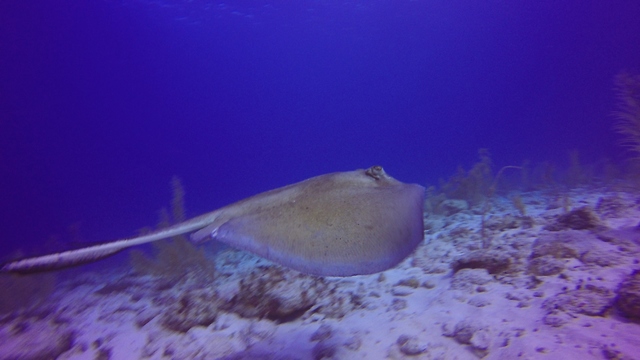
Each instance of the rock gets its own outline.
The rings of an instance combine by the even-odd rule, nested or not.
[[[600,198],[597,203],[595,209],[596,213],[605,218],[611,218],[620,217],[624,211],[627,207],[621,198],[617,196],[606,196]]]
[[[479,324],[474,322],[470,320],[462,320],[455,325],[455,327],[451,328],[450,325],[446,325],[443,329],[443,336],[452,337],[459,343],[466,345],[471,345],[471,341],[475,333],[480,330],[486,328]]]
[[[635,227],[630,227],[615,229],[608,229],[601,231],[597,232],[597,238],[607,243],[613,244],[618,246],[623,251],[630,251],[632,248],[635,253],[636,245],[640,245],[640,227],[634,226]]]
[[[544,316],[543,319],[543,323],[546,325],[553,327],[561,327],[569,322],[572,318],[572,316],[562,312],[553,312],[555,313],[550,313]]]
[[[470,345],[476,350],[482,351],[486,351],[489,347],[491,345],[492,337],[489,329],[481,328],[474,332],[470,340]]]
[[[327,324],[323,324],[310,336],[310,341],[322,341],[327,339],[331,337],[333,332],[331,326]]]
[[[128,293],[132,287],[136,286],[137,283],[129,279],[118,279],[118,280],[108,284],[104,286],[95,292],[95,294],[104,295],[111,295],[121,293]]]
[[[429,280],[425,280],[421,285],[423,287],[427,289],[431,289],[435,288],[436,284],[433,281]]]
[[[336,359],[337,347],[332,343],[321,341],[314,346],[312,350],[312,358],[315,360],[323,360]]]
[[[617,265],[621,263],[621,255],[614,252],[607,252],[600,250],[595,249],[588,251],[581,256],[580,259],[583,263],[596,265],[602,267],[606,267],[613,266]]]
[[[243,357],[246,346],[239,336],[235,337],[229,337],[228,335],[216,333],[203,328],[193,328],[179,340],[171,341],[157,350],[155,356],[150,356],[156,358],[159,356],[163,358],[184,359],[225,359],[229,358],[236,359],[266,359],[269,357],[259,357],[257,356]]]
[[[359,336],[355,335],[353,336],[348,338],[344,341],[343,346],[349,350],[354,351],[355,351],[359,350],[362,344],[362,340]]]
[[[135,323],[138,328],[142,328],[154,318],[160,314],[160,310],[159,310],[155,308],[143,308],[135,317]]]
[[[8,333],[8,328],[6,327],[0,331],[0,336],[1,350],[0,357],[3,359],[54,359],[72,348],[74,342],[75,334],[65,327],[55,326],[46,321],[37,321],[20,327],[18,332]]]
[[[210,291],[202,289],[195,289],[187,292],[181,296],[173,303],[169,306],[162,316],[160,322],[162,326],[170,330],[184,333],[193,327],[198,326],[207,327],[215,321],[218,313],[218,300],[214,293]]]
[[[626,354],[619,350],[615,349],[615,344],[610,344],[612,345],[610,348],[608,344],[605,344],[601,345],[601,351],[604,359],[609,360],[632,360],[636,358],[633,356],[626,355]]]
[[[601,240],[609,241],[610,237],[605,237],[601,234],[596,235],[576,230],[565,231],[543,234],[533,242],[529,263],[529,272],[539,275],[554,275],[560,273],[564,267],[564,262],[551,260],[550,257],[557,259],[562,259],[575,258],[588,265],[594,265],[604,267],[618,265],[622,260],[622,256],[618,250],[611,250],[611,246],[605,245]]]
[[[248,347],[251,347],[259,343],[267,342],[273,338],[276,331],[277,325],[270,321],[266,320],[261,320],[257,321],[251,321],[249,325],[242,329],[239,333],[240,337],[245,345]]]
[[[392,295],[397,296],[407,296],[413,293],[413,291],[411,288],[403,287],[393,287],[391,290]]]
[[[471,298],[468,302],[468,304],[477,307],[484,307],[492,304],[489,298],[485,296],[476,296]]]
[[[636,270],[620,284],[617,290],[617,295],[615,299],[615,306],[624,316],[637,322],[640,322],[640,271]]]
[[[418,279],[414,276],[415,277],[411,277],[403,279],[402,279],[395,284],[394,286],[404,286],[414,288],[414,289],[419,287],[420,283]]]
[[[517,218],[511,215],[507,215],[503,216],[493,216],[485,221],[485,227],[488,229],[501,232],[510,229],[515,229],[521,227],[521,221]]]
[[[528,268],[529,273],[540,276],[549,276],[556,275],[560,273],[565,269],[564,262],[556,258],[551,255],[544,255],[544,256],[535,258],[530,260]]]
[[[259,267],[243,278],[239,283],[239,287],[232,298],[220,303],[220,308],[226,311],[233,312],[245,318],[269,319],[278,323],[290,322],[300,317],[320,301],[328,302],[322,309],[333,306],[348,307],[345,311],[353,309],[353,296],[348,300],[345,294],[329,293],[330,286],[325,279],[302,274],[294,271],[274,266],[269,267]],[[345,315],[342,311],[340,316]]]
[[[580,255],[578,249],[565,238],[556,236],[542,236],[535,240],[532,246],[531,258],[535,258],[549,255],[555,258],[579,258]]]
[[[474,251],[454,261],[451,266],[454,272],[457,272],[462,269],[469,268],[476,269],[480,268],[485,269],[491,274],[496,274],[507,270],[512,262],[510,257],[502,252],[495,250],[483,250]]]
[[[456,199],[448,199],[441,202],[437,207],[436,213],[441,214],[446,216],[450,216],[469,209],[469,206],[467,202],[468,201]]]
[[[329,290],[322,293],[314,306],[314,311],[323,315],[329,318],[340,319],[353,310],[359,308],[363,308],[367,305],[362,302],[361,296],[340,292],[333,292]]]
[[[560,312],[564,312],[570,314],[583,314],[591,316],[603,316],[606,310],[610,308],[616,295],[608,289],[591,285],[586,285],[583,289],[573,290],[558,294],[546,300],[542,304],[542,308],[550,314]]]
[[[577,209],[575,209],[559,216],[554,223],[545,226],[545,230],[554,231],[558,231],[570,229],[577,230],[589,230],[599,228],[603,226],[599,218],[592,209],[590,206],[584,206]]]
[[[486,269],[463,269],[455,273],[451,281],[450,288],[456,290],[470,290],[474,289],[478,285],[485,285],[496,280],[488,273]]]
[[[397,311],[407,308],[407,301],[403,299],[394,298],[390,307],[390,309]]]
[[[412,356],[421,354],[427,351],[428,347],[428,344],[419,340],[416,336],[411,336],[402,334],[404,335],[400,335],[396,342],[398,345],[401,352],[406,355]]]

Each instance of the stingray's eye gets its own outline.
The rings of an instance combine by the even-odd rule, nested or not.
[[[380,166],[374,166],[368,169],[367,169],[366,173],[367,175],[372,177],[377,180],[378,180],[384,175],[384,171],[382,167]]]

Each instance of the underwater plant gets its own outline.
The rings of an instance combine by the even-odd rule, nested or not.
[[[486,214],[490,211],[492,207],[491,200],[496,191],[498,183],[501,177],[505,170],[512,169],[517,169],[521,170],[523,168],[519,166],[506,165],[502,167],[495,176],[488,190],[484,199],[484,203],[481,209],[481,228],[480,232],[482,240],[482,247],[485,249],[489,248],[491,244],[491,238],[487,236],[485,228],[486,228]]]
[[[196,247],[183,235],[178,235],[166,241],[153,243],[153,248],[154,257],[147,256],[142,250],[134,249],[130,251],[130,263],[137,274],[146,274],[164,278],[172,282],[178,281],[188,274],[192,274],[204,280],[211,280],[215,275],[215,267],[212,261],[208,259],[203,250]],[[171,183],[172,187],[171,216],[166,208],[160,209],[160,219],[158,225],[159,229],[167,228],[173,224],[181,222],[186,218],[184,202],[184,189],[179,178],[174,176]]]
[[[458,199],[463,200],[472,206],[480,206],[481,226],[480,233],[483,240],[483,248],[488,248],[490,243],[485,231],[485,219],[487,214],[491,209],[491,200],[497,190],[497,186],[500,179],[505,170],[512,169],[517,169],[522,170],[523,166],[503,166],[494,176],[492,170],[493,162],[487,149],[482,148],[477,151],[479,159],[469,171],[465,171],[462,167],[458,167],[456,174],[450,178],[448,182],[441,181],[440,186],[440,194],[435,195],[435,187],[427,188],[427,195],[425,201],[425,211],[436,213],[441,212],[440,206],[445,199]]]
[[[480,204],[489,192],[492,184],[492,161],[488,150],[482,148],[477,151],[479,159],[468,172],[459,166],[455,175],[450,178],[447,182],[441,182],[440,187],[441,191],[450,199],[461,199],[467,201],[472,205]]]
[[[615,89],[617,100],[617,109],[613,114],[617,121],[614,125],[614,130],[622,136],[621,144],[634,154],[632,159],[637,161],[640,160],[640,74],[632,74],[628,72],[620,72],[615,79]]]

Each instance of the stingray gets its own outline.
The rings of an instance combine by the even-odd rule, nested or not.
[[[28,273],[58,269],[98,260],[130,247],[188,233],[195,242],[213,239],[252,253],[303,273],[324,276],[350,276],[380,272],[395,266],[411,254],[423,238],[423,215],[424,189],[421,185],[403,183],[386,174],[382,167],[374,166],[368,169],[326,174],[262,193],[147,235],[104,243],[83,248],[9,262],[2,266],[2,272]]]

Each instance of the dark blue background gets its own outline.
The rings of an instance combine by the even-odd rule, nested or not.
[[[183,178],[189,215],[198,215],[250,195],[324,173],[383,165],[391,175],[403,181],[430,184],[453,173],[458,165],[471,166],[476,160],[478,147],[489,148],[496,165],[519,164],[525,159],[566,164],[569,149],[578,149],[585,161],[596,161],[606,156],[622,163],[625,157],[611,128],[615,100],[612,91],[614,75],[624,69],[638,70],[640,63],[640,2],[636,1],[309,1],[241,1],[227,4],[203,1],[43,1],[3,0],[0,6],[0,230],[3,252],[41,244],[54,233],[68,240],[68,226],[80,223],[82,241],[102,241],[134,234],[137,229],[157,222],[157,210],[170,202],[172,174]]]

